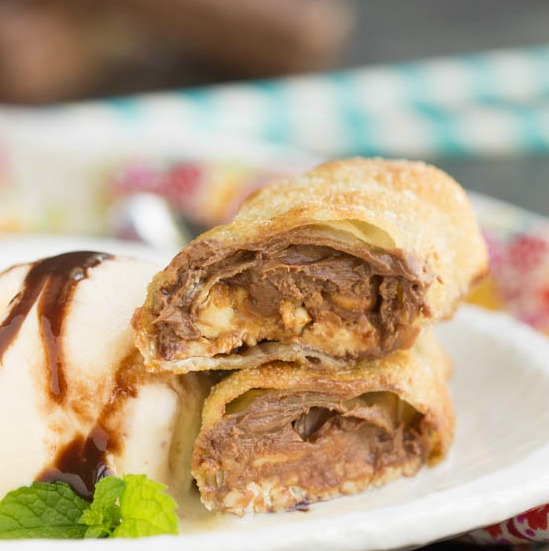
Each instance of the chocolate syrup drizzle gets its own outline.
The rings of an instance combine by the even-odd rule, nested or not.
[[[78,251],[43,259],[33,263],[23,282],[22,290],[14,298],[10,304],[8,314],[0,324],[0,363],[7,350],[18,334],[29,312],[36,302],[41,337],[45,351],[50,381],[49,389],[52,398],[58,402],[62,402],[66,391],[66,383],[63,370],[63,356],[61,336],[66,312],[78,283],[87,278],[90,270],[111,257],[107,254],[85,251]]]
[[[89,271],[113,256],[107,254],[87,251],[80,251],[63,254],[33,263],[24,280],[21,291],[13,298],[8,308],[8,314],[0,324],[0,361],[17,336],[31,309],[36,303],[41,338],[44,347],[49,375],[49,394],[58,404],[63,402],[67,389],[63,366],[62,331],[68,308],[78,283],[89,277]],[[136,391],[130,379],[124,377],[127,368],[134,359],[128,357],[117,374],[116,388],[110,402],[106,404],[96,425],[88,435],[78,435],[58,452],[51,465],[37,476],[37,480],[49,482],[64,481],[83,497],[92,498],[96,481],[109,474],[106,462],[106,453],[116,451],[120,444],[102,425],[116,405],[116,398],[135,395]]]
[[[87,437],[80,434],[59,451],[51,467],[47,468],[37,477],[37,481],[48,482],[62,481],[68,484],[82,497],[86,499],[92,499],[96,482],[110,473],[106,463],[106,452],[109,447],[110,437],[109,433],[102,428],[100,424],[96,425]]]
[[[59,450],[51,465],[38,475],[37,480],[47,482],[62,481],[68,484],[85,499],[92,499],[96,483],[102,478],[111,474],[107,464],[107,453],[115,453],[120,450],[122,443],[120,436],[117,432],[108,430],[109,421],[112,415],[121,407],[125,400],[137,396],[135,363],[137,354],[136,350],[122,361],[117,371],[115,384],[109,399],[105,404],[94,427],[87,436],[80,434],[74,437],[69,443]]]

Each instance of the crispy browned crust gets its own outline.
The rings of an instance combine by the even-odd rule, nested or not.
[[[279,362],[252,369],[234,372],[214,387],[204,406],[201,430],[195,444],[193,460],[193,474],[198,484],[203,502],[209,509],[238,514],[253,512],[270,512],[290,509],[300,504],[323,500],[360,491],[372,485],[378,486],[402,475],[409,476],[415,473],[421,464],[417,457],[367,476],[349,480],[334,473],[334,483],[320,488],[313,480],[308,488],[297,485],[289,486],[277,479],[276,471],[254,470],[255,457],[251,458],[249,466],[242,466],[238,485],[228,488],[222,482],[228,477],[212,451],[211,441],[226,413],[226,405],[253,389],[285,390],[293,393],[310,392],[340,396],[344,400],[372,392],[392,392],[423,416],[422,427],[427,439],[427,456],[422,459],[425,464],[434,465],[445,457],[453,439],[454,431],[454,411],[447,383],[451,368],[449,360],[432,335],[427,333],[417,340],[412,349],[398,352],[386,358],[359,364],[355,369],[327,376],[312,369]],[[229,444],[228,449],[239,448],[238,440],[234,432],[230,443],[217,442],[214,446]],[[222,454],[224,465],[227,455]]]
[[[238,250],[255,250],[263,244],[287,236],[289,232],[306,227],[322,236],[339,242],[342,247],[359,257],[372,248],[405,257],[411,270],[419,276],[428,272],[435,278],[430,281],[425,297],[426,306],[415,322],[418,328],[451,316],[459,301],[487,270],[487,252],[469,201],[463,189],[447,174],[425,163],[374,159],[352,159],[324,164],[298,179],[268,186],[257,191],[247,199],[233,222],[206,232],[179,253],[165,270],[159,273],[150,285],[146,302],[135,314],[133,324],[137,334],[137,345],[144,356],[148,369],[181,372],[205,369],[254,367],[263,361],[257,356],[265,356],[261,347],[226,363],[226,356],[217,358],[206,352],[177,353],[168,359],[159,353],[159,331],[157,321],[161,306],[176,296],[187,274],[202,263],[216,263]],[[296,348],[294,359],[302,359],[304,353]]]

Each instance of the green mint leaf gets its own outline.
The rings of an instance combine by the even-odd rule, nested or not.
[[[148,479],[145,475],[127,475],[122,478],[126,486],[120,498],[121,523],[113,532],[113,537],[133,538],[165,534],[178,534],[178,520],[176,512],[177,505],[174,499],[165,492],[166,486]]]
[[[108,507],[116,504],[126,486],[125,480],[112,476],[108,476],[103,478],[96,484],[91,508],[99,507]]]
[[[110,537],[115,529],[120,523],[120,508],[117,503],[127,484],[121,479],[110,476],[100,480],[96,485],[92,503],[89,509],[85,510],[79,521],[88,527],[85,533],[85,538],[93,538]]]
[[[101,508],[90,508],[85,511],[79,520],[79,524],[87,525],[87,528],[84,537],[89,538],[111,537],[113,531],[120,523],[120,511],[118,505],[114,505],[103,509]]]
[[[0,503],[0,539],[39,538],[94,538],[117,537],[132,538],[165,534],[178,534],[178,519],[175,511],[178,504],[165,492],[166,486],[148,479],[145,475],[127,475],[122,478],[107,477],[98,482],[95,489],[94,498],[91,504],[77,495],[67,484],[60,482],[51,483],[35,482],[29,487],[24,487],[8,493]]]
[[[23,487],[8,493],[0,503],[0,539],[41,538],[83,538],[87,527],[77,524],[84,511],[89,507],[89,503],[77,495],[67,484],[59,482],[53,483],[34,482],[30,487]]]
[[[112,532],[108,529],[98,524],[96,525],[88,526],[83,537],[87,539],[91,538],[95,539],[102,538],[107,538],[111,537]]]

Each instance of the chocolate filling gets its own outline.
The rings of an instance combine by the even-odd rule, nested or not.
[[[251,502],[258,511],[275,511],[361,490],[384,477],[390,469],[402,469],[404,475],[413,475],[429,456],[430,446],[422,415],[394,394],[386,392],[375,392],[349,399],[337,395],[269,390],[252,390],[228,406],[222,421],[199,439],[195,452],[194,471],[200,473],[201,494],[214,508],[239,514],[249,509]],[[256,488],[265,488],[265,493],[258,497]]]
[[[353,252],[335,240],[324,239],[311,243],[311,234],[303,231],[252,250],[236,250],[230,254],[224,253],[216,242],[200,242],[189,249],[185,266],[178,267],[177,283],[165,285],[155,297],[153,326],[156,338],[156,352],[166,360],[195,356],[238,353],[265,340],[299,344],[305,349],[321,351],[338,358],[357,359],[381,357],[397,349],[409,347],[419,332],[413,321],[421,314],[430,315],[424,297],[433,277],[426,266],[419,266],[415,259],[396,249],[389,253],[363,246]],[[216,317],[212,325],[210,313],[224,312],[229,317],[219,325]]]

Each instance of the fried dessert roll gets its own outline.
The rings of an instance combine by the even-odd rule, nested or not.
[[[35,481],[65,481],[84,497],[91,497],[97,479],[107,475],[144,474],[168,485],[178,497],[191,487],[190,463],[194,439],[199,429],[202,403],[209,389],[201,373],[183,377],[167,374],[152,375],[144,370],[142,357],[135,347],[130,321],[134,308],[144,300],[147,284],[159,266],[148,262],[93,252],[78,251],[19,265],[0,273],[0,464],[0,499],[7,492]]]
[[[232,223],[208,231],[182,250],[151,283],[145,304],[134,315],[137,343],[148,369],[155,371],[184,372],[195,370],[251,368],[270,360],[313,360],[337,370],[359,360],[382,357],[395,350],[411,346],[422,327],[451,315],[460,299],[487,269],[486,249],[469,202],[463,189],[451,177],[431,166],[414,162],[355,159],[325,164],[294,181],[267,186],[249,197]]]
[[[241,515],[246,513],[273,512],[292,509],[310,503],[360,491],[368,487],[381,485],[400,476],[413,476],[423,464],[433,465],[445,456],[453,438],[454,413],[447,385],[450,362],[432,335],[426,332],[411,349],[397,352],[383,359],[360,362],[355,369],[328,375],[310,368],[281,362],[231,373],[214,387],[204,406],[201,430],[195,444],[193,456],[193,474],[198,484],[202,501],[208,509]]]

